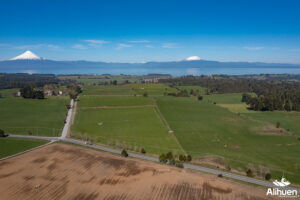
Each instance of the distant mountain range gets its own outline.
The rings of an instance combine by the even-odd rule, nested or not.
[[[211,74],[247,74],[270,73],[283,73],[300,74],[300,64],[269,63],[255,62],[223,62],[203,60],[189,60],[165,62],[130,63],[114,63],[102,62],[80,61],[58,61],[43,59],[40,58],[31,52],[25,52],[23,56],[15,57],[15,60],[0,61],[0,72],[11,73],[42,73],[65,74],[127,74],[138,75],[152,73],[163,73],[175,75],[185,75],[192,74],[190,75]],[[28,60],[25,56],[29,56]]]

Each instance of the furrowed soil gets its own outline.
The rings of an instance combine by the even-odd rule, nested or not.
[[[87,199],[91,200],[96,199],[131,199],[226,199],[267,199],[266,190],[236,183],[209,175],[201,175],[172,167],[128,158],[124,158],[106,153],[64,144],[53,144],[7,160],[0,161],[0,199],[20,199],[24,200],[29,199]]]

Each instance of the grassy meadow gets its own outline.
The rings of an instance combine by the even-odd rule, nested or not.
[[[82,109],[78,108],[74,124],[72,127],[72,134],[75,135],[80,136],[86,135],[98,142],[108,144],[120,145],[125,144],[129,149],[133,149],[136,147],[141,148],[141,147],[145,148],[148,153],[157,154],[171,150],[173,150],[178,153],[180,150],[173,137],[169,134],[167,129],[165,128],[158,115],[155,111],[153,107],[129,108],[120,108],[98,109]]]
[[[178,90],[174,88],[172,88],[166,85],[162,84],[130,84],[130,88],[134,90],[136,94],[143,95],[146,91],[148,94],[149,95],[164,95],[165,92],[169,93],[174,92],[178,92]]]
[[[46,141],[38,140],[27,139],[13,138],[0,138],[0,158],[6,157],[32,148],[42,145],[46,143]]]
[[[300,165],[300,157],[298,156],[300,152],[300,142],[294,137],[278,134],[270,134],[266,135],[258,133],[260,129],[270,123],[263,121],[252,120],[229,111],[229,110],[205,101],[200,102],[193,98],[161,97],[157,99],[157,104],[160,110],[165,117],[174,133],[186,152],[196,157],[211,156],[217,156],[222,158],[234,169],[239,169],[244,172],[249,164],[256,166],[265,166],[271,169],[273,175],[279,175],[284,171],[287,178],[300,184]],[[225,95],[224,102],[235,102],[229,99],[229,95]],[[220,95],[214,98],[222,99]],[[232,98],[237,98],[235,93]]]
[[[106,85],[96,86],[89,85],[87,86],[83,86],[82,89],[83,90],[82,95],[133,95],[134,93],[134,92],[130,87],[129,85],[108,85],[104,86]]]
[[[190,90],[194,90],[194,92],[204,95],[206,92],[206,88],[199,86],[176,86],[176,88],[178,88],[180,90],[187,90],[188,94],[189,93],[192,91]]]
[[[21,97],[14,97],[11,93],[17,90],[0,90],[0,93],[3,94],[4,98],[0,98],[0,129],[2,129],[6,132],[12,134],[19,134],[28,135],[30,131],[33,135],[56,136],[60,135],[63,127],[67,111],[66,106],[69,102],[69,97],[48,97],[44,100],[30,99],[24,99]]]
[[[153,101],[149,98],[144,97],[140,96],[80,96],[78,103],[79,107],[92,107],[111,106],[136,106],[149,105],[153,104]]]

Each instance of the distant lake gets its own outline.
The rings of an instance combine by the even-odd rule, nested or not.
[[[300,74],[300,68],[283,68],[285,69],[279,68],[219,68],[221,67],[213,68],[180,68],[176,67],[176,68],[159,69],[153,68],[155,69],[145,68],[113,68],[109,69],[105,68],[100,69],[98,68],[77,68],[69,69],[71,68],[66,69],[60,68],[62,69],[35,69],[35,68],[23,70],[7,70],[4,72],[11,73],[15,73],[19,72],[26,73],[40,73],[63,74],[108,74],[117,75],[121,74],[136,75],[143,75],[153,73],[170,74],[174,76],[189,75],[201,75],[224,74],[234,75],[257,74]]]

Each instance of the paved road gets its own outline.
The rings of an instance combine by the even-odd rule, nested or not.
[[[222,177],[227,177],[232,179],[241,181],[258,185],[266,187],[276,187],[270,182],[269,182],[252,178],[235,174],[233,173],[226,172],[219,170],[203,167],[197,165],[189,164],[185,163],[184,167],[188,169],[198,170],[199,171],[217,175],[221,174],[224,176]],[[10,137],[25,138],[37,139],[55,141],[60,141],[68,143],[76,144],[108,152],[116,154],[121,154],[121,150],[114,149],[109,147],[107,147],[100,145],[94,145],[96,144],[89,145],[82,141],[69,138],[57,137],[52,137],[34,136],[12,135],[8,136]],[[128,153],[130,157],[146,160],[149,161],[158,162],[160,161],[156,158],[144,155],[133,153]],[[286,187],[283,189],[293,189],[297,190],[300,195],[300,189],[298,188]]]

